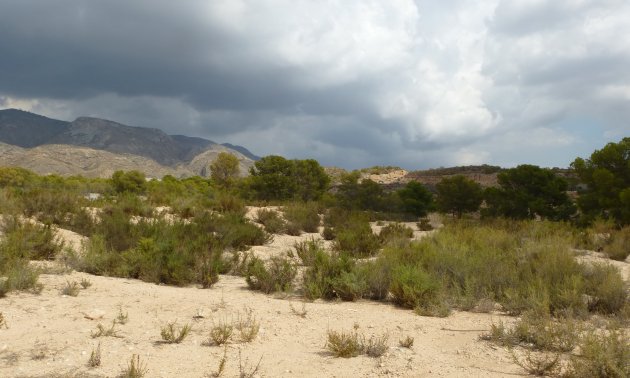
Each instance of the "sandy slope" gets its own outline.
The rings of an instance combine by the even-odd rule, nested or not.
[[[477,339],[480,334],[500,318],[509,323],[514,319],[498,314],[482,314],[456,312],[447,318],[418,317],[411,311],[397,308],[389,304],[361,301],[355,303],[318,301],[305,304],[306,316],[302,318],[291,310],[303,308],[299,298],[270,296],[248,290],[243,278],[223,275],[213,289],[181,288],[156,285],[135,280],[93,276],[83,273],[75,272],[64,275],[43,274],[40,278],[45,290],[39,295],[11,292],[7,298],[0,299],[0,309],[7,321],[8,329],[0,329],[0,377],[46,377],[58,375],[112,377],[120,373],[133,354],[139,354],[149,369],[147,377],[203,377],[215,371],[224,352],[223,347],[205,345],[211,327],[221,322],[235,321],[250,310],[260,323],[260,335],[251,343],[232,342],[228,345],[225,377],[239,376],[239,350],[244,364],[252,368],[262,358],[257,376],[274,377],[501,377],[524,374],[523,370],[512,363],[509,352]],[[390,350],[381,358],[359,357],[347,359],[332,357],[325,348],[327,330],[351,331],[356,325],[365,336],[388,334]],[[160,344],[160,328],[171,321],[193,324],[192,334],[180,344]],[[276,236],[271,244],[253,249],[254,254],[265,256],[284,253],[298,240],[318,236],[307,234],[300,237]],[[120,310],[129,314],[129,323],[116,326],[121,337],[92,338],[91,334],[99,323],[109,327]],[[76,297],[62,296],[60,291],[68,281],[80,281],[85,278],[92,282],[92,286],[84,290]],[[100,341],[102,350],[102,366],[91,369],[86,366],[91,351]],[[76,248],[81,236],[62,230],[58,234]],[[415,343],[411,350],[399,347],[398,340],[407,336],[414,337]],[[598,255],[590,254],[582,258],[591,261],[604,261]],[[616,263],[628,273],[628,263]],[[416,237],[422,237],[424,233],[416,232]]]

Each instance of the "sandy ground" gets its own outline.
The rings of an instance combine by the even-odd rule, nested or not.
[[[224,377],[239,376],[240,364],[251,371],[260,360],[257,377],[499,377],[525,375],[524,371],[513,363],[508,351],[477,339],[493,322],[514,320],[498,313],[490,314],[455,312],[447,318],[421,317],[410,311],[388,304],[365,301],[353,302],[315,302],[303,304],[298,297],[266,295],[248,290],[243,277],[221,276],[219,282],[211,289],[169,287],[134,280],[94,276],[78,272],[63,274],[44,274],[39,277],[44,289],[40,295],[13,292],[0,300],[0,308],[8,327],[0,330],[0,377],[40,377],[61,376],[114,377],[121,373],[135,353],[148,368],[147,377],[204,377],[216,372],[225,349],[227,357]],[[355,327],[367,337],[388,334],[389,351],[380,357],[334,358],[325,348],[327,331],[352,331]],[[243,319],[248,311],[260,324],[260,333],[252,343],[242,343],[237,338],[226,347],[206,345],[213,325]],[[276,236],[270,245],[253,248],[253,253],[266,256],[286,252],[296,241],[318,236],[313,233],[298,237]],[[161,344],[160,329],[174,320],[179,325],[192,324],[192,333],[180,344]],[[99,323],[109,328],[120,311],[128,314],[128,323],[115,325],[119,337],[91,337]],[[61,290],[67,282],[88,280],[93,284],[75,297],[62,295]],[[100,342],[103,362],[100,367],[88,368],[87,363],[91,352]],[[61,230],[58,234],[74,246],[80,244],[81,236]],[[400,347],[397,342],[408,335],[416,341],[411,349]],[[591,253],[580,257],[589,261],[603,261],[602,257]],[[628,275],[628,263],[616,263]],[[303,309],[307,313],[303,316],[296,314]]]

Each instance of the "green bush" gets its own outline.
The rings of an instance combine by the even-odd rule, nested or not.
[[[323,251],[323,243],[319,240],[312,238],[311,239],[298,242],[295,242],[294,247],[295,251],[298,256],[302,261],[303,265],[310,266],[314,264],[316,256],[318,252]]]
[[[626,331],[613,331],[602,333],[590,332],[585,336],[580,344],[581,355],[571,356],[565,376],[570,377],[630,377],[630,344],[628,341],[628,335]]]
[[[589,302],[588,304],[589,310],[605,314],[616,314],[621,310],[628,300],[628,297],[626,285],[617,268],[613,266],[604,264],[594,264],[593,266],[584,266],[586,280],[584,292],[589,295]]]
[[[294,230],[301,230],[308,233],[313,233],[318,232],[318,229],[320,222],[318,211],[318,207],[316,203],[294,203],[284,208],[284,216],[288,224],[288,228],[292,228]]]
[[[303,286],[306,298],[315,299],[320,298],[327,299],[331,299],[339,297],[334,287],[341,285],[337,279],[345,273],[352,272],[355,266],[355,261],[346,254],[334,253],[330,254],[319,249],[315,254],[312,265],[304,272],[303,279]]]
[[[381,245],[378,237],[373,233],[369,223],[366,221],[357,220],[352,221],[344,228],[336,230],[336,239],[334,243],[334,250],[341,251],[348,253],[354,257],[367,257],[372,256],[377,252]]]
[[[287,291],[291,289],[293,280],[297,273],[297,269],[291,261],[285,258],[275,256],[271,258],[267,264],[257,257],[253,257],[249,262],[246,273],[246,281],[250,289],[255,290],[259,290],[267,294],[276,291]]]
[[[6,219],[3,228],[4,237],[3,246],[4,253],[13,256],[30,260],[53,260],[63,248],[63,242],[56,238],[53,231],[49,225],[43,225],[27,222],[23,223],[16,218],[12,218]]]
[[[626,226],[620,230],[613,232],[611,236],[611,242],[604,246],[603,251],[608,257],[614,260],[623,261],[630,255],[630,226]]]
[[[259,209],[256,214],[256,222],[262,224],[267,232],[271,234],[280,234],[286,230],[286,223],[280,216],[276,211],[268,209]]]
[[[382,228],[379,234],[379,238],[382,243],[384,243],[393,239],[408,239],[413,237],[413,230],[405,225],[398,223],[390,223]]]
[[[438,281],[434,278],[420,266],[402,265],[394,268],[392,272],[392,276],[390,286],[390,292],[394,303],[400,306],[410,308],[423,307],[435,302],[438,300],[440,285]]]

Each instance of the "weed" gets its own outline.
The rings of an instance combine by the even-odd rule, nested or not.
[[[148,370],[146,363],[142,363],[139,355],[133,354],[131,359],[126,369],[123,370],[120,376],[122,378],[141,378],[145,376]]]
[[[62,288],[61,293],[62,295],[66,295],[75,297],[79,295],[80,289],[79,284],[75,281],[70,282],[66,280],[66,285]]]
[[[239,318],[236,324],[236,328],[239,332],[240,337],[241,341],[246,342],[250,342],[254,340],[258,334],[260,327],[260,323],[257,322],[255,317],[251,311],[246,311],[247,315],[244,319],[239,316]]]
[[[210,337],[208,343],[213,344],[219,346],[227,343],[231,337],[234,329],[233,325],[226,322],[220,322],[219,324],[212,327],[210,331]]]
[[[115,324],[116,323],[123,325],[127,323],[129,319],[128,318],[128,312],[125,312],[123,313],[122,307],[119,307],[119,311],[115,320]]]
[[[211,377],[217,378],[223,375],[227,361],[227,345],[225,345],[223,355],[220,361],[216,371],[211,374]]]
[[[92,368],[97,367],[101,365],[101,344],[99,341],[97,348],[92,350],[87,366]]]
[[[405,338],[399,340],[399,346],[405,348],[411,349],[414,343],[414,338],[410,336],[406,336]]]
[[[97,324],[97,330],[92,332],[91,335],[92,338],[105,337],[122,337],[118,335],[118,330],[115,329],[116,322],[114,321],[113,320],[112,325],[110,328],[105,328],[101,323]]]
[[[511,348],[510,351],[513,361],[519,366],[526,370],[528,374],[537,376],[556,375],[560,369],[559,358],[560,360],[560,353],[555,353],[551,354],[547,353],[533,353],[530,351],[526,351],[524,358],[519,358]]]
[[[371,357],[379,357],[383,355],[389,348],[387,344],[389,338],[387,334],[379,336],[371,336],[368,340],[363,342],[363,349],[365,354]]]
[[[261,362],[263,357],[260,358],[256,366],[252,367],[248,367],[248,360],[242,361],[241,351],[239,348],[239,378],[253,378],[259,370]]]
[[[327,337],[326,348],[336,357],[348,358],[357,356],[363,352],[363,345],[359,335],[356,331],[348,333],[343,331],[340,332],[328,330]]]
[[[166,343],[180,343],[187,337],[191,330],[191,327],[188,323],[178,329],[177,328],[175,322],[170,322],[165,326],[161,328],[161,334],[162,340]]]
[[[81,285],[83,289],[86,289],[92,286],[92,282],[88,279],[87,278],[83,278],[80,282],[80,286]]]
[[[306,318],[306,316],[308,312],[306,308],[306,304],[303,302],[300,310],[296,309],[293,305],[294,304],[290,302],[289,305],[290,309],[293,314],[303,318]]]
[[[381,241],[383,243],[393,239],[403,238],[408,239],[413,237],[413,230],[405,225],[398,223],[390,223],[382,228],[379,234],[379,238]]]

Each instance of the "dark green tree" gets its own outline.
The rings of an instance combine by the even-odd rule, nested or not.
[[[316,160],[310,159],[304,160],[294,160],[294,172],[296,184],[296,197],[304,201],[317,200],[327,191],[330,181],[329,177],[326,173],[323,168]]]
[[[445,177],[436,185],[437,193],[436,203],[439,211],[447,213],[451,213],[459,218],[464,213],[477,211],[483,199],[483,191],[480,184],[462,175],[457,175],[450,177]]]
[[[575,207],[566,192],[568,185],[564,179],[555,175],[551,170],[532,165],[520,165],[515,168],[506,170],[498,174],[499,188],[488,188],[485,193],[487,208],[483,210],[485,215],[500,216],[517,219],[531,219],[539,217],[555,220],[568,220],[575,212]]]
[[[337,190],[336,197],[340,207],[347,209],[380,211],[382,207],[384,199],[384,192],[382,187],[375,182],[369,179],[360,179],[360,172],[355,171],[344,175],[341,179],[341,183]]]
[[[586,186],[585,190],[581,191],[578,200],[578,206],[588,221],[597,216],[614,219],[620,225],[630,224],[630,138],[626,137],[617,143],[610,143],[601,149],[593,152],[589,159],[578,158],[572,163],[572,167],[579,177],[581,182]]]
[[[426,216],[428,212],[434,208],[433,195],[424,185],[416,181],[411,181],[403,188],[397,192],[401,200],[403,209],[407,213],[420,217]]]
[[[268,200],[284,200],[292,198],[296,191],[296,183],[294,179],[294,165],[291,161],[276,155],[269,155],[258,160],[250,170],[250,184],[259,199]]]
[[[118,193],[122,193],[127,192],[131,193],[140,194],[144,193],[146,188],[146,178],[143,172],[135,170],[125,172],[120,170],[115,172],[112,176],[111,181],[115,191]]]

